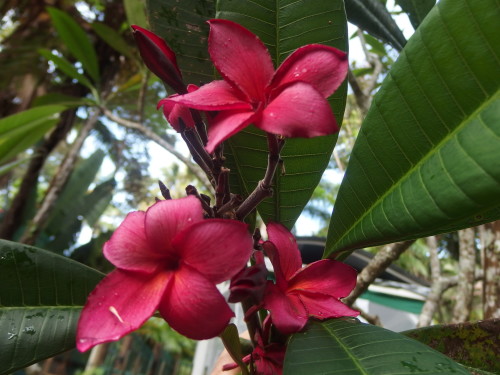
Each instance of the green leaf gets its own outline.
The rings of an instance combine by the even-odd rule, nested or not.
[[[16,370],[75,347],[75,331],[79,315],[88,295],[103,276],[101,273],[74,261],[40,249],[0,239],[0,333],[0,375],[8,374]]]
[[[329,45],[347,51],[347,26],[342,0],[312,2],[304,0],[272,1],[242,1],[218,0],[217,17],[232,20],[244,26],[258,35],[267,46],[274,61],[277,66],[294,50],[306,44],[317,43]],[[308,139],[287,139],[281,156],[284,162],[284,176],[278,169],[273,186],[274,196],[263,201],[258,208],[259,213],[265,221],[278,221],[289,228],[293,226],[320,180],[322,174],[328,163],[338,135]],[[225,151],[228,166],[232,172],[230,176],[231,190],[247,197],[264,175],[267,164],[267,144],[266,137],[262,131],[249,127],[226,142]],[[347,87],[344,83],[330,99],[333,111],[339,124],[343,117]]]
[[[406,43],[406,39],[398,26],[384,5],[378,0],[345,0],[345,5],[348,21],[354,24],[360,28],[380,39],[390,44],[400,52]]]
[[[140,26],[144,28],[149,28],[146,16],[145,7],[146,0],[124,0],[124,5],[127,17],[128,23],[131,25],[136,25]]]
[[[409,374],[413,373],[440,374],[471,374],[458,364],[442,354],[419,342],[410,339],[400,334],[375,326],[359,323],[354,320],[334,319],[321,323],[316,322],[309,325],[308,329],[304,332],[293,335],[289,342],[285,358],[284,375],[348,374],[373,375]]]
[[[456,361],[466,366],[475,369],[500,374],[500,319],[489,320],[476,322],[433,326],[402,332],[405,335],[419,341],[452,358]]]
[[[414,29],[418,29],[417,28],[432,8],[436,3],[436,0],[396,0],[396,3],[401,7],[403,11],[407,13]]]
[[[247,367],[243,361],[243,353],[237,328],[235,324],[231,323],[225,328],[220,337],[226,349],[231,357],[240,368],[243,375],[248,375]]]
[[[58,120],[59,113],[66,109],[66,106],[56,105],[50,105],[33,108],[4,118],[0,120],[0,163],[4,163],[19,153],[30,147],[36,142],[56,124]]]
[[[87,198],[82,199],[86,194],[90,186],[94,181],[104,159],[105,154],[102,150],[98,150],[88,158],[80,161],[72,172],[59,197],[48,219],[42,234],[38,240],[36,245],[61,254],[65,250],[75,241],[76,234],[80,231],[82,219],[78,216],[84,216],[93,206],[89,203],[97,203],[91,201]]]
[[[127,57],[131,59],[136,59],[132,52],[132,48],[119,33],[112,28],[103,23],[95,22],[91,24],[92,28],[101,39],[102,39],[110,46],[118,52]]]
[[[58,56],[50,51],[46,49],[39,49],[38,52],[44,57],[48,60],[53,62],[56,66],[58,68],[64,73],[70,77],[76,80],[81,84],[89,88],[93,92],[97,91],[93,85],[87,77],[79,73],[78,71],[69,61],[62,57]]]
[[[1,176],[7,173],[11,170],[20,165],[24,163],[32,158],[30,155],[29,157],[25,157],[18,160],[13,160],[15,161],[2,165],[0,165],[0,176]]]
[[[474,1],[470,0],[440,0],[410,40],[384,81],[363,123],[335,204],[326,247],[326,256],[335,256],[338,252],[448,232],[494,220],[500,218],[500,90],[500,44],[498,40],[498,22],[500,11],[495,0]]]
[[[86,106],[92,106],[96,103],[88,98],[77,97],[53,92],[55,93],[49,93],[42,96],[37,97],[33,100],[32,105],[34,107],[48,105],[63,105],[69,108],[73,107]]]
[[[177,61],[185,82],[198,85],[210,82],[214,77],[214,69],[208,54],[207,38],[209,26],[205,21],[215,17],[215,8],[213,0],[200,1],[196,0],[185,0],[181,2],[177,0],[147,0],[148,19],[153,32],[161,36],[174,51],[177,57]]]
[[[99,83],[99,68],[97,56],[93,46],[86,33],[79,24],[66,13],[58,9],[51,7],[47,7],[47,10],[60,37],[67,47],[70,52],[78,61],[82,63],[84,69],[89,75],[95,83]]]

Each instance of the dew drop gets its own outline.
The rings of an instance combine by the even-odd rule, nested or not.
[[[23,332],[29,334],[29,335],[33,335],[36,334],[36,330],[35,330],[34,326],[28,326],[24,328]]]
[[[303,68],[302,71],[302,73],[307,73],[308,70],[305,68]]]
[[[7,335],[8,335],[8,340],[10,340],[18,336],[17,335],[17,334],[9,332]]]

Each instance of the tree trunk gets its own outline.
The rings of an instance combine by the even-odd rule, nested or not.
[[[452,322],[457,323],[463,322],[468,320],[471,312],[475,273],[476,248],[475,243],[475,232],[474,228],[468,228],[459,231],[459,281],[457,287],[455,308],[454,308]]]
[[[436,236],[430,236],[426,240],[430,255],[430,261],[431,281],[432,283],[430,292],[422,309],[417,325],[417,327],[424,327],[430,325],[433,317],[438,307],[440,299],[443,289],[443,285],[441,279],[441,275],[440,262],[438,256],[438,246]]]
[[[500,221],[486,224],[481,227],[483,227],[481,233],[484,246],[483,268],[484,272],[483,279],[483,307],[484,319],[500,318]]]

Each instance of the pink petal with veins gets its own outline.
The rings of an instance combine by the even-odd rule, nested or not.
[[[212,219],[199,222],[187,228],[178,234],[173,240],[172,245],[178,249],[183,263],[188,265],[202,274],[213,283],[217,284],[229,279],[242,269],[247,262],[253,249],[253,241],[248,231],[248,225],[238,221],[224,219]]]
[[[170,284],[165,296],[160,303],[159,309],[161,314],[171,327],[180,333],[192,339],[201,340],[214,337],[221,333],[230,320],[234,315],[224,298],[215,286],[204,276],[197,271],[188,266],[181,266],[181,268],[175,272],[175,276]]]
[[[226,80],[246,94],[248,101],[253,102],[264,101],[264,96],[265,88],[270,81],[274,72],[274,68],[271,58],[267,49],[258,37],[242,26],[231,21],[219,19],[209,20],[210,27],[209,40],[209,53],[214,64],[225,80]]]
[[[314,262],[302,269],[289,280],[288,290],[297,290],[315,292],[331,295],[337,299],[347,297],[356,285],[357,273],[353,268],[341,262],[328,259],[318,261]]]
[[[251,109],[251,105],[243,99],[241,94],[230,86],[227,82],[218,80],[220,81],[214,81],[202,86],[198,89],[185,95],[171,96],[162,100],[161,102],[169,101],[182,104],[194,109],[212,111],[224,110],[243,109]]]
[[[341,84],[344,80],[346,76],[348,68],[348,61],[347,54],[335,48],[324,45],[312,44],[299,48],[286,58],[276,72],[270,86],[274,88],[291,82],[300,81],[311,84],[325,98],[329,97]]]
[[[158,261],[162,255],[150,247],[146,238],[144,225],[145,221],[145,212],[137,211],[128,214],[125,219],[115,231],[109,240],[104,244],[104,255],[112,264],[119,268],[126,270],[150,273],[154,272],[158,267]]]
[[[307,292],[300,292],[299,297],[306,308],[308,315],[321,319],[334,318],[346,316],[358,316],[360,312],[350,308],[336,298],[329,295],[319,293]]]
[[[82,352],[100,343],[117,340],[141,326],[156,310],[172,274],[166,272],[148,276],[115,270],[109,274],[103,279],[89,296],[81,314],[77,329],[77,349]]]
[[[299,249],[295,238],[286,227],[278,223],[269,223],[267,226],[268,239],[276,248],[279,254],[279,264],[284,276],[288,281],[295,273],[298,270],[302,267],[302,262]],[[273,265],[277,264],[273,261]]]
[[[247,110],[236,110],[232,111],[223,111],[218,113],[210,122],[208,130],[208,142],[205,148],[210,154],[221,143],[228,138],[248,126],[253,120],[254,112]]]
[[[272,322],[281,333],[285,334],[289,334],[300,331],[305,326],[308,318],[306,310],[297,296],[283,291],[276,285],[269,282],[264,299],[264,307],[270,311]]]
[[[147,210],[146,214],[145,225],[146,236],[150,245],[155,251],[160,252],[166,256],[179,256],[178,251],[172,248],[171,242],[177,234],[186,227],[203,220],[203,211],[200,201],[192,196],[184,198],[160,201],[156,203]]]
[[[334,133],[338,131],[338,127],[329,104],[325,98],[311,85],[303,82],[295,82],[288,86],[275,97],[263,111],[260,119],[255,125],[261,129],[270,133],[281,135],[288,137],[303,137],[307,138],[326,135]]]

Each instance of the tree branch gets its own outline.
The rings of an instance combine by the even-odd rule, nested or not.
[[[376,254],[365,268],[358,274],[356,286],[349,296],[343,299],[343,302],[349,306],[352,306],[358,297],[367,290],[369,286],[386,268],[390,266],[392,262],[398,259],[399,257],[415,240],[409,240],[407,241],[395,243],[386,245]]]
[[[169,143],[150,129],[139,123],[125,119],[115,115],[108,108],[101,108],[104,114],[112,121],[124,127],[136,130],[166,150],[173,155],[179,160],[184,163],[189,170],[193,173],[209,192],[211,188],[211,185],[206,176],[201,169],[178,151]]]

